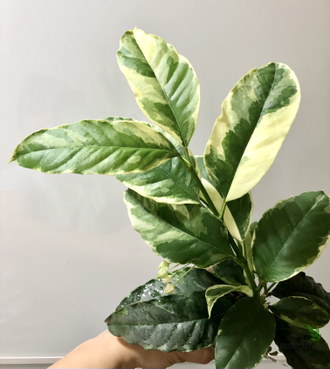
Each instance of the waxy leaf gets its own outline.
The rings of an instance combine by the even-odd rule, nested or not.
[[[280,351],[285,355],[287,362],[292,368],[299,369],[330,369],[330,353],[329,348],[325,340],[321,337],[317,342],[313,342],[311,334],[308,330],[291,325],[280,319],[276,318],[276,331],[275,342],[279,348]]]
[[[44,129],[33,133],[22,141],[15,149],[11,161],[15,161],[21,166],[43,172],[52,173],[104,174],[115,174],[141,172],[155,167],[174,157],[179,155],[175,148],[168,139],[145,123],[128,120],[112,121],[108,120],[85,120],[72,124],[60,126],[50,129]]]
[[[156,252],[165,259],[174,263],[184,264],[191,263],[199,267],[204,268],[214,265],[225,259],[234,255],[229,245],[228,235],[223,223],[206,209],[199,205],[174,205],[158,203],[150,199],[145,198],[130,190],[125,192],[124,200],[128,209],[129,215],[133,228],[140,233],[142,237],[152,248]]]
[[[216,122],[205,150],[204,157],[207,171],[211,179],[226,201],[237,199],[251,190],[268,170],[273,162],[285,138],[296,115],[300,101],[300,90],[297,78],[294,73],[287,65],[280,63],[270,63],[258,69],[253,69],[236,84],[222,104],[222,113]]]
[[[173,204],[199,204],[199,188],[191,173],[187,170],[182,162],[179,158],[175,157],[157,167],[145,172],[125,175],[117,175],[116,178],[128,187],[143,196],[154,200],[158,202]]]
[[[242,285],[238,286],[226,285],[222,284],[224,285],[215,285],[210,287],[206,290],[205,295],[208,307],[208,312],[210,317],[214,305],[217,301],[219,299],[229,293],[234,292],[238,292],[243,293],[250,297],[254,296],[253,295],[253,291],[247,286]]]
[[[248,231],[244,240],[244,255],[247,261],[247,263],[250,271],[251,270],[255,270],[254,263],[253,265],[252,245],[252,241],[254,236],[254,232],[257,225],[257,222],[254,222],[250,224]]]
[[[313,263],[320,255],[327,243],[330,232],[330,199],[321,191],[317,192],[309,192],[281,201],[263,215],[255,230],[255,236],[253,244],[253,250],[254,264],[258,275],[265,281],[272,282],[284,280],[293,276]]]
[[[243,197],[226,203],[226,206],[224,214],[224,222],[232,236],[241,242],[245,238],[250,222],[252,214],[253,208],[253,204],[251,194],[247,192]],[[223,202],[223,198],[217,190],[213,185],[211,180],[208,175],[204,164],[203,157],[197,155],[196,160],[200,169],[202,178],[202,182],[212,201],[219,213],[221,213]]]
[[[280,282],[272,292],[272,294],[278,298],[282,298],[292,296],[300,296],[305,297],[313,301],[322,308],[330,315],[330,293],[324,290],[324,289],[320,283],[316,283],[313,278],[306,276],[305,272],[301,272],[290,279]]]
[[[147,349],[156,349],[167,352],[175,350],[188,352],[212,345],[222,316],[233,304],[225,297],[217,302],[212,315],[208,320],[207,306],[205,298],[205,290],[216,282],[216,278],[205,270],[193,269],[176,284],[174,291],[171,295],[162,295],[165,286],[160,280],[151,280],[147,284],[136,289],[126,298],[121,302],[116,311],[107,318],[106,322],[111,333],[117,336],[122,336],[126,342],[140,345]],[[185,268],[172,277],[175,282],[186,273],[188,268]]]
[[[267,311],[257,299],[248,297],[240,300],[227,312],[221,321],[218,334],[216,338],[215,357],[216,368],[231,368],[235,369],[240,368],[253,368],[261,361],[273,339],[275,335],[275,320],[273,314]]]
[[[176,138],[182,144],[187,147],[196,127],[200,102],[200,93],[199,82],[192,67],[187,59],[177,53],[176,49],[161,38],[138,29],[125,33],[121,39],[120,48],[117,54],[119,65],[135,95],[138,105],[149,119]]]
[[[210,287],[216,284],[220,284],[221,283],[218,278],[211,273],[204,269],[194,268],[187,274],[190,268],[186,267],[178,271],[170,272],[169,275],[172,276],[172,283],[177,282],[181,277],[182,279],[176,285],[174,291],[171,295],[181,294],[182,295],[194,292],[206,291]],[[143,285],[138,287],[134,290],[126,297],[121,301],[116,310],[140,301],[148,301],[152,299],[156,299],[162,296],[166,285],[161,279],[152,279]],[[223,304],[227,305],[226,302]]]
[[[221,279],[230,285],[239,286],[237,285],[242,285],[246,284],[243,270],[241,266],[236,263],[233,259],[227,259],[229,260],[225,260],[214,266],[213,265],[213,270],[216,275]]]
[[[292,297],[287,297],[280,300],[275,304],[270,306],[271,311],[278,317],[284,320],[293,325],[304,328],[305,328],[308,323],[312,328],[319,328],[325,326],[329,321],[330,317],[328,313],[312,301],[304,297],[296,296],[290,296]]]

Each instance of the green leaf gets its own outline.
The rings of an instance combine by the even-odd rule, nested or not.
[[[196,127],[200,102],[200,91],[199,82],[192,67],[187,59],[177,53],[176,49],[158,36],[147,34],[143,31],[136,28],[132,31],[127,31],[123,36],[120,43],[120,48],[117,54],[119,65],[135,95],[137,103],[146,116],[153,122],[172,135],[180,142],[187,147]]]
[[[247,297],[237,302],[224,316],[220,324],[218,335],[216,338],[215,355],[216,368],[253,368],[260,362],[267,351],[275,335],[275,320],[273,315],[265,309],[257,299]]]
[[[241,242],[245,238],[250,222],[252,214],[253,208],[253,204],[251,195],[252,194],[248,193],[241,198],[226,203],[226,208],[224,214],[224,222],[232,236]],[[207,173],[202,156],[196,156],[196,160],[200,169],[202,178],[202,182],[205,188],[218,211],[220,214],[222,207],[223,203],[223,199],[212,183],[212,182]]]
[[[21,166],[39,171],[50,173],[106,174],[115,174],[141,172],[155,167],[174,157],[179,155],[175,148],[168,139],[145,123],[129,120],[110,121],[108,117],[108,120],[85,120],[72,124],[60,126],[50,129],[44,129],[31,134],[17,146],[10,161],[15,161]]]
[[[301,369],[326,369],[330,368],[330,353],[329,348],[325,340],[322,338],[315,344],[311,338],[308,330],[291,325],[280,319],[276,318],[276,331],[275,342],[281,352],[285,355],[287,362],[292,368]]]
[[[187,171],[184,165],[180,159],[176,157],[171,159],[157,167],[145,172],[125,175],[117,175],[116,178],[128,187],[143,196],[154,200],[158,202],[173,204],[184,204],[188,203],[193,204],[199,204],[199,188],[191,173]]]
[[[205,298],[205,290],[218,281],[211,273],[200,269],[194,269],[176,284],[174,292],[170,295],[163,295],[164,285],[160,280],[152,280],[135,290],[121,302],[116,311],[107,318],[106,322],[111,333],[117,336],[122,336],[127,343],[139,344],[146,349],[156,349],[167,352],[175,350],[187,352],[210,346],[213,344],[222,315],[233,305],[226,297],[220,299],[214,309],[212,317],[208,320],[207,306]],[[188,268],[184,268],[173,277],[174,282],[182,277]]]
[[[330,204],[329,197],[325,195],[321,190],[317,192],[309,192],[281,201],[263,215],[256,228],[253,249],[254,264],[258,275],[264,280],[270,282],[274,282],[287,279],[295,275],[313,263],[320,255],[327,243],[330,232]]]
[[[253,263],[252,246],[252,242],[254,235],[255,229],[258,223],[257,222],[253,222],[250,226],[244,240],[244,255],[246,259],[248,264],[249,270],[255,270],[254,264]]]
[[[212,309],[217,300],[229,293],[234,292],[238,292],[243,293],[250,297],[254,296],[253,295],[253,292],[248,286],[244,285],[239,286],[225,285],[216,285],[209,287],[206,291],[205,295],[208,307],[208,312],[210,317],[211,315]]]
[[[227,259],[229,260],[225,260],[214,266],[213,265],[213,270],[216,275],[221,279],[230,285],[232,285],[237,286],[246,284],[242,267],[236,263],[233,259]]]
[[[330,293],[324,290],[324,289],[320,283],[316,283],[312,277],[308,277],[304,272],[301,272],[290,279],[280,282],[272,292],[272,294],[278,298],[293,296],[302,296],[307,298],[313,301],[322,308],[330,315]]]
[[[329,321],[330,317],[328,313],[312,301],[304,297],[296,296],[287,297],[280,300],[275,304],[269,307],[274,314],[278,317],[284,320],[293,325],[303,328],[308,324],[313,328],[322,327],[326,325]]]
[[[129,215],[133,228],[140,233],[142,237],[152,248],[157,253],[170,262],[182,264],[192,263],[199,267],[204,268],[214,265],[221,261],[222,259],[234,256],[229,244],[227,232],[222,222],[203,207],[199,205],[174,205],[158,203],[152,200],[142,197],[130,189],[125,193],[124,200],[128,209]]]
[[[300,89],[298,81],[294,73],[287,65],[280,63],[270,63],[258,69],[253,69],[236,84],[222,104],[222,113],[216,122],[205,150],[204,156],[207,172],[218,190],[227,201],[239,198],[251,190],[268,170],[273,162],[289,130],[298,110],[300,99]]]

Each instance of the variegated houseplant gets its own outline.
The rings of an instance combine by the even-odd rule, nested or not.
[[[253,205],[250,192],[271,166],[296,115],[300,101],[300,89],[296,76],[286,64],[270,63],[247,73],[235,86],[223,102],[221,116],[217,119],[203,156],[195,157],[187,147],[196,128],[200,102],[199,82],[189,61],[177,53],[176,49],[159,37],[134,29],[123,34],[118,55],[119,65],[135,95],[139,107],[154,124],[150,124],[121,117],[111,117],[100,120],[84,120],[76,123],[38,131],[25,138],[16,148],[11,160],[24,167],[50,173],[104,174],[113,175],[128,187],[124,198],[133,227],[162,259],[157,277],[132,292],[106,320],[110,331],[130,343],[140,344],[146,349],[192,351],[215,344],[215,362],[217,368],[251,368],[256,366],[269,351],[270,345],[274,339],[293,368],[330,368],[330,354],[328,346],[322,338],[313,338],[307,328],[317,329],[327,324],[330,317],[330,294],[302,271],[319,257],[327,242],[330,231],[330,199],[321,191],[309,192],[281,201],[263,215],[259,222],[250,224]],[[280,299],[274,304],[269,304],[270,295]]]

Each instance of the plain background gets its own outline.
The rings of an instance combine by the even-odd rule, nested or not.
[[[15,163],[7,165],[15,146],[32,131],[90,118],[97,119],[119,115],[145,120],[124,77],[117,66],[116,55],[120,38],[125,31],[137,27],[162,37],[190,60],[201,83],[201,106],[198,126],[190,147],[194,154],[202,154],[215,120],[221,114],[221,103],[238,79],[251,69],[272,61],[283,61],[295,71],[301,84],[302,102],[295,122],[273,166],[252,192],[255,206],[253,218],[257,221],[264,212],[278,201],[305,191],[323,190],[330,195],[330,129],[329,116],[330,2],[326,0],[280,0],[274,1],[254,0],[182,1],[136,0],[1,0],[0,89],[1,108],[0,163],[1,167],[0,188],[1,239],[0,246],[0,356],[55,356],[64,354],[83,341],[96,335],[106,328],[103,320],[114,310],[121,299],[137,286],[155,277],[160,259],[131,227],[122,198],[125,187],[113,177],[45,174],[22,168]],[[330,292],[330,247],[307,271]],[[330,343],[330,325],[319,332]]]

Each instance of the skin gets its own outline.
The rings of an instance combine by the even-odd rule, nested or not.
[[[187,353],[175,351],[166,353],[156,350],[146,350],[142,347],[138,345],[128,344],[121,338],[113,336],[107,329],[96,337],[89,340],[81,344],[63,358],[48,368],[167,368],[177,363],[190,362],[202,364],[206,364],[214,359],[214,347],[211,347]]]

